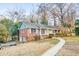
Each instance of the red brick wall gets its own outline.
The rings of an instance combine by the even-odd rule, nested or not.
[[[23,36],[28,37],[29,31],[29,29],[23,29],[21,30],[20,31],[20,36]]]
[[[21,30],[20,31],[20,35],[21,37],[25,37],[25,38],[29,40],[27,41],[31,41],[36,39],[34,37],[37,35],[35,33],[31,33],[31,29],[23,29]]]

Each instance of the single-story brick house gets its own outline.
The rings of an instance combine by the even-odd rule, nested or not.
[[[60,29],[56,27],[54,27],[47,25],[38,24],[30,23],[22,21],[21,23],[20,21],[21,25],[19,29],[18,27],[19,33],[19,41],[21,42],[25,42],[39,39],[43,39],[49,37],[50,34],[57,35],[55,34],[60,32]]]
[[[22,42],[34,40],[36,39],[33,37],[37,37],[38,39],[38,37],[42,39],[43,38],[45,38],[49,36],[49,34],[53,34],[52,27],[44,25],[38,24],[31,24],[26,22],[22,22],[22,24],[20,28],[19,29],[19,38],[20,42]]]

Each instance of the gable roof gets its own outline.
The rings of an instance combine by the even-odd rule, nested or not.
[[[18,29],[30,28],[38,28],[36,25],[25,22],[22,22],[22,24],[20,28]]]

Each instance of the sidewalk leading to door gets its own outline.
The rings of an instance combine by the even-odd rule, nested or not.
[[[55,56],[58,51],[62,48],[65,43],[65,40],[61,38],[56,38],[59,40],[60,40],[58,44],[57,44],[53,47],[51,48],[42,55],[43,56]]]

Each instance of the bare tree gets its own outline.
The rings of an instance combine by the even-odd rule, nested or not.
[[[48,19],[47,8],[45,3],[41,3],[38,8],[37,14],[38,14],[41,20],[41,23],[44,24],[48,24]]]
[[[7,17],[8,15],[10,19],[15,20],[15,19],[20,20],[24,20],[25,18],[26,13],[25,15],[26,11],[23,9],[16,9],[12,10],[8,10],[7,13]]]
[[[70,3],[71,4],[65,3],[56,3],[52,5],[54,6],[51,7],[52,4],[50,4],[50,11],[54,17],[58,17],[61,22],[61,25],[63,25],[65,21],[64,18],[68,13],[69,12],[71,11],[69,10],[73,10],[74,5]]]
[[[37,16],[33,3],[32,5],[32,9],[30,11],[29,19],[30,23],[37,23]]]
[[[34,7],[30,13],[30,21],[31,23],[35,23],[35,21],[34,16],[35,18]]]

